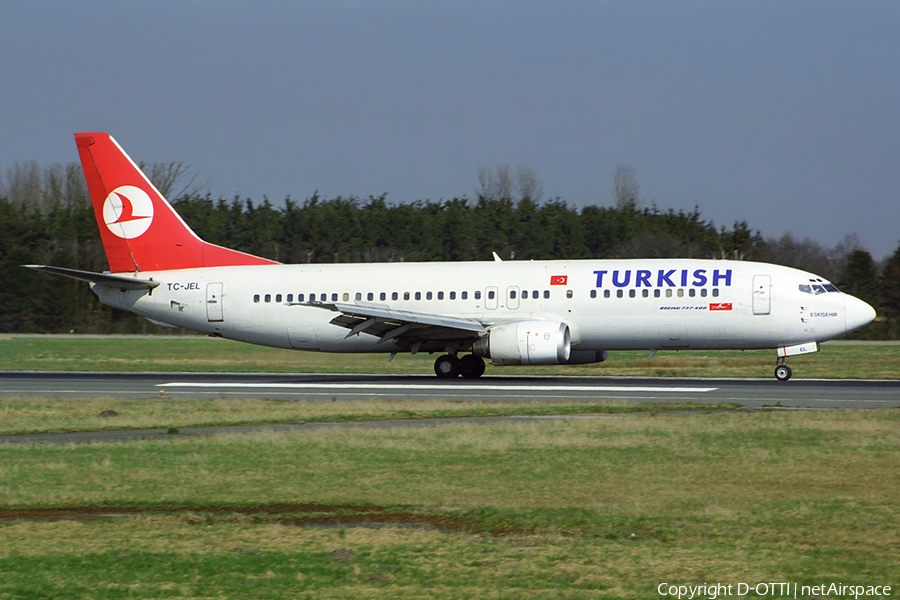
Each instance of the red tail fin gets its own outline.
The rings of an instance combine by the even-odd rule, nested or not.
[[[75,139],[110,268],[112,273],[222,266],[277,264],[273,261],[207,243],[202,240],[193,232],[111,136],[105,133],[77,133]]]

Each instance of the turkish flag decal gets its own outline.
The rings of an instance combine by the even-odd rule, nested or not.
[[[555,275],[550,277],[550,285],[567,285],[567,275]]]
[[[709,303],[709,311],[732,311],[732,303]]]

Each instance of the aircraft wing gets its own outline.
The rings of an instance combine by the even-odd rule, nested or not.
[[[384,305],[356,303],[316,303],[311,305],[331,310],[340,313],[330,323],[349,329],[347,337],[363,333],[381,338],[382,343],[394,339],[406,341],[414,347],[429,342],[445,342],[449,344],[460,344],[476,340],[488,330],[482,323],[474,319],[392,309]]]
[[[133,277],[103,273],[98,273],[45,265],[21,265],[27,268],[51,273],[102,285],[113,288],[127,290],[152,289],[159,286],[159,282]]]

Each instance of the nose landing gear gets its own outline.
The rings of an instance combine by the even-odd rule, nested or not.
[[[776,379],[782,382],[786,382],[791,378],[792,374],[792,369],[785,364],[785,357],[779,357],[777,365],[774,372]]]
[[[434,370],[436,375],[440,378],[454,378],[461,375],[463,378],[474,379],[481,377],[485,370],[485,364],[482,358],[470,354],[463,357],[461,359],[452,354],[446,354],[437,358],[434,364]]]

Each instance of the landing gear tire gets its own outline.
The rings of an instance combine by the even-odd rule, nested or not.
[[[446,379],[459,377],[460,373],[460,360],[455,356],[448,354],[438,357],[434,364],[434,371],[438,378]]]
[[[476,379],[482,376],[485,371],[485,364],[483,358],[470,354],[460,358],[460,373],[463,378],[470,379]]]
[[[776,367],[774,374],[776,378],[780,381],[785,382],[789,380],[792,375],[792,371],[790,367],[786,365],[780,365]]]

